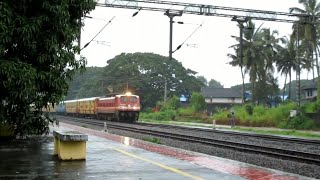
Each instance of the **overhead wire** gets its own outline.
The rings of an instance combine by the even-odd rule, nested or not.
[[[99,34],[103,31],[103,29],[109,25],[115,17],[114,15],[112,18],[112,19],[109,20],[108,23],[106,23],[100,31],[87,43],[86,42],[85,46],[80,49],[80,51],[87,47]]]
[[[183,42],[183,43],[180,44],[172,53],[173,53],[180,49],[187,40],[201,27],[203,27],[201,26],[205,23],[203,22],[188,36]]]

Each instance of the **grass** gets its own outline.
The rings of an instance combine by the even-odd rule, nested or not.
[[[309,138],[320,139],[320,133],[316,133],[311,131],[301,131],[289,129],[267,129],[269,128],[264,129],[256,128],[258,129],[243,127],[236,127],[232,129],[245,132],[251,132],[259,134],[279,135],[286,136],[292,136],[305,138]],[[226,129],[225,127],[224,129]]]
[[[149,138],[143,138],[144,141],[147,141],[152,143],[161,144],[161,142],[159,138],[151,138],[147,137]]]
[[[310,131],[303,131],[288,129],[282,129],[262,128],[242,127],[237,126],[231,129],[233,130],[245,132],[251,132],[259,134],[277,135],[286,136],[291,136],[303,138],[307,138],[320,139],[320,132],[318,133]],[[212,128],[212,124],[196,123],[181,122],[169,121],[159,121],[147,119],[142,119],[144,120],[138,120],[141,122],[145,122],[159,124],[178,125],[185,126],[204,127],[208,128]],[[216,129],[221,129],[230,130],[229,126],[222,126],[216,125]]]

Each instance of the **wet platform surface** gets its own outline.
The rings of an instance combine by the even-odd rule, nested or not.
[[[57,156],[52,155],[54,147],[52,133],[49,136],[30,138],[26,140],[17,140],[0,143],[0,179],[103,179],[135,179],[139,180],[150,179],[206,179],[225,179],[229,180],[238,179],[263,180],[276,179],[282,180],[311,179],[306,177],[263,168],[234,161],[170,147],[166,146],[153,144],[139,140],[129,138],[110,134],[103,132],[62,123],[60,123],[60,127],[52,127],[50,131],[57,130],[75,130],[89,135],[89,141],[87,141],[87,159],[83,161],[60,161]]]

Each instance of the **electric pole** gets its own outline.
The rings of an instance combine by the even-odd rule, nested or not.
[[[242,80],[243,81],[242,84],[242,103],[244,103],[245,95],[245,91],[244,76],[242,68],[243,66],[243,30],[244,26],[243,23],[245,23],[250,19],[246,18],[243,19],[243,18],[240,19],[236,17],[238,16],[234,16],[232,19],[232,21],[234,21],[238,22],[240,30],[240,34],[239,51],[238,57],[239,59],[239,63],[241,68]]]
[[[169,34],[169,60],[172,60],[172,53],[173,53],[172,49],[172,45],[173,29],[173,18],[176,16],[182,16],[182,11],[176,12],[171,12],[168,10],[163,14],[166,15],[169,17],[170,21],[169,20],[170,25]]]

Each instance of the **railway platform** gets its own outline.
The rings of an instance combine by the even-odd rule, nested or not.
[[[59,122],[59,127],[50,127],[51,132],[48,136],[31,138],[27,140],[15,140],[10,143],[6,143],[0,142],[0,180],[5,179],[133,179],[137,180],[154,179],[211,179],[218,180],[223,179],[234,180],[238,179],[261,180],[277,179],[282,180],[311,179],[311,178],[260,167],[239,162],[175,148],[151,143],[139,140],[107,133],[102,130],[99,131]],[[86,147],[86,160],[70,161],[62,161],[53,155],[54,149],[53,137],[52,132],[55,130],[72,130],[84,133],[88,135],[88,139]]]

